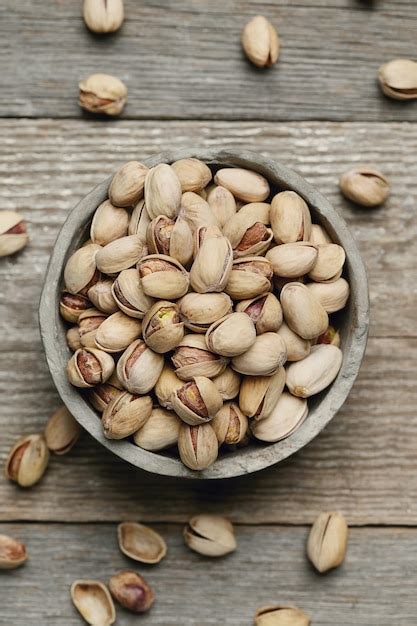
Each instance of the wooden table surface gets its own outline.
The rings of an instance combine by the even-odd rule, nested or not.
[[[107,578],[116,570],[132,564],[118,552],[115,530],[118,520],[134,519],[153,523],[168,540],[168,557],[157,567],[139,568],[156,588],[157,602],[151,613],[139,619],[119,610],[117,623],[168,626],[250,625],[257,606],[270,603],[296,603],[312,616],[314,626],[408,626],[417,622],[416,567],[417,519],[417,157],[417,104],[392,102],[380,94],[376,79],[379,65],[395,57],[416,57],[417,7],[414,0],[275,0],[270,2],[234,0],[125,0],[126,20],[120,32],[101,39],[84,29],[79,0],[3,0],[0,6],[0,209],[18,209],[30,222],[31,243],[20,255],[0,260],[0,464],[19,435],[39,431],[60,402],[45,363],[38,329],[37,310],[45,268],[59,227],[79,198],[126,160],[143,158],[163,149],[192,146],[245,148],[258,151],[293,167],[326,194],[348,222],[362,252],[369,274],[372,310],[370,339],[364,365],[347,403],[327,429],[315,441],[285,463],[249,477],[208,484],[164,479],[131,469],[84,434],[70,456],[53,458],[44,480],[32,490],[22,490],[0,478],[0,530],[26,541],[31,558],[22,569],[0,575],[0,625],[74,626],[82,622],[70,603],[69,586],[76,577]],[[303,556],[309,525],[320,510],[343,510],[352,529],[348,557],[342,568],[324,577],[316,575]],[[205,511],[228,514],[237,525],[238,551],[224,560],[208,561],[187,550],[182,543],[181,526],[190,514]],[[80,113],[77,103],[77,80],[99,70],[116,74],[128,84],[130,101],[120,121],[98,121]],[[382,209],[358,210],[340,196],[336,181],[349,166],[363,162],[377,165],[389,178],[393,193]],[[239,43],[240,30],[249,17],[259,13],[270,17],[282,37],[282,56],[277,66],[267,72],[252,68],[243,57]]]

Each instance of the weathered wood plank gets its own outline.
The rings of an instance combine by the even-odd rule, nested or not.
[[[189,551],[183,544],[180,526],[164,526],[157,528],[167,539],[169,548],[167,558],[155,568],[138,567],[118,552],[115,527],[110,525],[33,525],[0,525],[0,532],[12,533],[27,541],[30,559],[21,570],[0,574],[0,624],[19,626],[30,624],[77,626],[82,622],[71,603],[68,589],[76,578],[99,578],[105,581],[115,572],[125,567],[136,569],[143,574],[154,588],[157,598],[152,611],[139,619],[140,623],[164,626],[240,626],[252,623],[254,613],[258,607],[273,603],[294,603],[305,610],[319,626],[388,626],[414,623],[417,610],[415,560],[416,530],[392,529],[354,529],[351,533],[347,559],[342,568],[325,576],[317,576],[304,557],[304,545],[307,534],[307,528],[269,527],[237,527],[238,550],[225,559],[210,560]],[[128,625],[138,623],[138,618],[117,607],[117,624]]]
[[[351,120],[417,120],[416,105],[393,102],[381,95],[376,80],[378,66],[393,58],[414,56],[417,13],[414,1],[386,0],[382,3],[356,0],[335,0],[330,4],[324,0],[279,0],[275,2],[230,0],[192,1],[148,0],[144,2],[126,0],[126,21],[121,31],[112,36],[101,38],[89,34],[82,21],[80,3],[57,0],[3,0],[0,9],[0,73],[2,80],[0,99],[0,115],[34,117],[81,117],[77,102],[77,86],[80,79],[96,71],[112,73],[125,80],[129,88],[129,104],[124,114],[126,118],[164,118],[296,120],[312,119]],[[282,52],[278,67],[263,73],[252,66],[244,58],[240,45],[240,31],[248,19],[259,13],[267,15],[278,28],[282,41]]]

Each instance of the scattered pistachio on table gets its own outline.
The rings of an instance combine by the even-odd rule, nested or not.
[[[411,100],[417,98],[417,62],[409,59],[396,59],[387,63],[380,67],[378,77],[381,88],[384,94],[391,98],[398,100]]]
[[[153,590],[144,578],[136,572],[129,570],[123,570],[112,576],[109,581],[109,589],[112,596],[121,606],[134,613],[141,614],[147,612],[153,604],[155,599],[155,595]]]
[[[143,524],[127,521],[119,524],[117,532],[119,547],[123,554],[136,561],[148,564],[155,564],[160,562],[166,555],[167,551],[167,547],[165,542],[161,535],[151,528]]]
[[[390,192],[390,187],[388,181],[382,173],[373,167],[365,166],[357,166],[343,174],[339,183],[343,195],[355,203],[365,207],[373,207],[381,205],[387,198]]]
[[[314,566],[320,573],[324,573],[341,565],[344,560],[347,551],[348,537],[348,525],[343,515],[338,512],[323,512],[318,515],[311,529],[307,543],[307,555],[309,559]]]
[[[276,30],[268,20],[263,16],[258,15],[250,20],[243,29],[241,41],[244,52],[250,61],[255,65],[259,67],[267,67],[276,63],[278,59],[280,51],[280,41]]]
[[[227,519],[218,515],[206,514],[199,514],[190,519],[184,529],[184,539],[187,546],[192,550],[206,556],[213,557],[220,557],[235,551],[237,546],[233,524]]]
[[[12,537],[4,534],[0,534],[0,570],[6,570],[15,569],[21,566],[28,559],[26,547],[23,543]]]
[[[40,481],[46,470],[49,459],[49,452],[44,436],[36,434],[22,437],[13,447],[10,452],[6,461],[5,472],[7,478],[22,487],[30,487]]]
[[[65,406],[60,406],[49,419],[44,431],[44,435],[47,447],[52,452],[57,455],[63,455],[70,451],[77,441],[81,432],[81,427]]]
[[[84,20],[88,28],[95,33],[109,33],[117,31],[123,23],[124,17],[124,9],[123,0],[84,0],[83,13]]]
[[[27,226],[23,217],[19,214],[13,211],[3,210],[0,213],[0,257],[12,255],[24,248],[29,241],[29,237],[27,233]]]
[[[89,77],[79,82],[79,106],[90,113],[107,115],[112,117],[117,116],[121,113],[126,103],[128,90],[125,84],[118,78],[108,74],[97,73],[89,76]]]
[[[271,605],[259,609],[256,613],[254,622],[255,626],[310,626],[311,622],[310,618],[301,610],[294,606],[280,605]]]
[[[85,621],[91,626],[110,626],[116,621],[116,614],[114,604],[110,593],[106,585],[100,581],[96,580],[87,579],[85,580],[75,580],[71,586],[70,593],[73,603]]]

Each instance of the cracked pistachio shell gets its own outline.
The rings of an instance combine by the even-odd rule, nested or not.
[[[183,265],[187,265],[192,260],[193,252],[193,238],[191,230],[186,220],[179,216],[175,221],[165,216],[159,216],[149,223],[147,231],[147,247],[150,254],[164,254],[173,257]]]
[[[72,584],[70,592],[73,603],[84,620],[91,626],[109,626],[115,622],[116,618],[115,608],[110,594],[105,584],[96,580],[87,579],[83,580],[77,580]]]
[[[256,614],[254,622],[255,626],[310,626],[311,622],[310,618],[301,610],[294,606],[278,605],[271,605],[259,609]]]
[[[80,107],[89,112],[95,114],[102,114],[110,116],[118,116],[122,111],[126,103],[128,90],[126,86],[121,80],[114,76],[107,74],[98,73],[91,75],[87,78],[79,82],[79,103]]]
[[[77,294],[86,295],[90,287],[97,282],[99,278],[99,274],[96,263],[96,254],[103,249],[97,244],[92,243],[83,246],[74,252],[67,261],[64,271],[64,281],[67,291],[72,294]]]
[[[308,407],[305,399],[295,397],[284,391],[280,396],[276,404],[268,416],[252,422],[251,427],[252,434],[259,440],[266,442],[277,442],[289,436],[299,428],[304,422],[308,415]]]
[[[88,28],[95,33],[108,33],[117,31],[123,23],[124,15],[124,11],[123,0],[84,0],[83,11],[84,20]]]
[[[342,271],[346,256],[344,249],[339,245],[331,243],[332,244],[324,244],[317,247],[318,253],[315,263],[309,273],[309,278],[314,281],[319,282],[331,280]]]
[[[115,301],[119,308],[127,315],[134,318],[142,319],[148,310],[153,305],[154,300],[144,293],[137,269],[131,268],[122,271],[115,280],[112,286],[112,294]]]
[[[155,407],[152,411],[151,415],[144,425],[135,433],[134,438],[135,444],[144,449],[150,451],[157,451],[171,447],[177,444],[181,422],[180,418],[172,411],[159,407]]]
[[[195,471],[203,470],[209,467],[216,461],[218,454],[218,441],[215,432],[210,423],[201,424],[193,426],[183,423],[180,429],[178,444],[179,455],[183,464],[187,467]]]
[[[310,242],[314,245],[318,246],[320,245],[332,243],[331,239],[327,232],[321,225],[317,224],[312,224],[311,229]]]
[[[71,328],[66,332],[66,338],[67,344],[70,349],[70,350],[74,352],[82,347],[80,339],[80,336],[79,331],[77,326],[75,326]]]
[[[148,311],[143,320],[142,329],[144,340],[151,349],[158,353],[165,353],[171,351],[180,343],[184,336],[184,325],[180,318],[177,304],[167,301],[158,301]]]
[[[102,414],[109,403],[123,394],[124,390],[119,382],[115,380],[118,377],[114,373],[107,382],[92,388],[88,393],[88,397],[89,401],[94,408]]]
[[[137,235],[141,237],[142,241],[146,242],[146,237],[147,229],[150,223],[150,219],[145,205],[144,199],[141,199],[136,205],[131,214],[128,229],[128,235]]]
[[[221,228],[235,215],[237,210],[236,201],[232,193],[226,188],[219,185],[214,185],[209,191],[207,195],[207,201]]]
[[[179,302],[180,316],[186,327],[196,333],[205,333],[212,323],[228,314],[232,311],[232,302],[228,294],[215,292],[203,294],[191,292],[183,297]]]
[[[129,219],[129,214],[125,209],[113,206],[109,200],[105,200],[96,210],[93,217],[90,229],[90,237],[92,242],[104,246],[112,241],[118,239],[127,235]]]
[[[222,292],[228,281],[231,272],[233,259],[233,252],[229,240],[225,237],[219,231],[218,234],[206,234],[197,254],[190,271],[190,279],[191,285],[197,293]]]
[[[243,413],[249,417],[258,420],[265,418],[271,413],[283,391],[286,377],[284,368],[280,367],[272,376],[247,376],[243,377],[239,394],[239,406]]]
[[[112,576],[109,581],[109,588],[113,597],[121,606],[134,613],[141,614],[149,610],[153,604],[155,599],[155,595],[153,590],[144,578],[134,571],[124,570]]]
[[[188,191],[195,192],[203,190],[208,185],[212,178],[212,174],[210,168],[203,162],[195,158],[187,158],[176,161],[172,164],[172,168],[176,174],[181,184],[182,193]]]
[[[247,203],[262,202],[269,196],[270,190],[269,184],[266,178],[256,172],[250,170],[239,168],[223,168],[218,170],[214,178],[215,183],[226,188],[237,198]]]
[[[81,432],[81,427],[65,406],[61,406],[55,411],[49,419],[45,428],[44,436],[48,449],[57,455],[63,455],[70,451],[78,440]]]
[[[328,344],[320,344],[312,347],[309,355],[301,361],[293,363],[287,368],[286,383],[289,390],[294,396],[305,398],[309,397],[318,393],[330,385],[336,377],[341,367],[343,355],[341,350],[337,346]]]
[[[284,191],[275,195],[271,203],[270,218],[275,241],[279,244],[294,243],[298,241],[311,241],[311,234],[312,228],[310,212],[308,206],[302,197],[293,191]]]
[[[98,252],[96,256],[96,261],[98,269],[102,272],[112,275],[134,266],[144,254],[144,244],[141,238],[137,235],[131,235],[122,237],[109,243]]]
[[[67,367],[67,374],[69,382],[73,385],[80,388],[90,388],[96,385],[106,382],[113,372],[115,366],[114,361],[110,354],[96,348],[84,347],[75,352],[69,361]]]
[[[286,346],[283,340],[277,333],[268,332],[257,336],[252,346],[244,353],[234,357],[231,363],[232,368],[242,374],[253,376],[268,376],[274,374],[286,361],[287,355]]]
[[[248,59],[255,65],[262,68],[274,65],[278,61],[280,50],[280,41],[276,29],[264,16],[258,15],[253,18],[247,23],[242,32],[241,41],[243,49]]]
[[[26,231],[26,223],[22,216],[13,211],[4,210],[0,212],[0,257],[2,257],[14,254],[26,246],[29,241],[29,237]]]
[[[338,512],[323,512],[318,515],[314,522],[309,535],[307,543],[307,556],[318,572],[324,573],[341,565],[346,556],[349,532],[347,523],[343,515]]]
[[[374,168],[365,165],[356,167],[343,174],[339,182],[340,189],[345,197],[357,204],[367,207],[373,207],[381,205],[387,198],[390,192],[389,183],[383,174]]]
[[[116,302],[112,293],[113,281],[109,279],[100,280],[91,287],[88,291],[88,296],[94,306],[101,311],[109,315],[113,314],[119,310]]]
[[[253,323],[249,317],[245,313],[235,312],[227,315],[213,323],[206,332],[206,342],[209,349],[214,352],[226,357],[233,357],[241,354],[247,351],[254,343],[256,339],[256,331]]]
[[[184,383],[181,387],[175,390],[172,395],[172,403],[173,409],[182,420],[188,424],[193,425],[197,425],[209,422],[221,408],[223,404],[223,400],[217,388],[211,380],[206,377],[200,376],[195,376],[192,381]]]
[[[178,214],[180,207],[182,194],[180,181],[174,169],[168,164],[162,163],[150,169],[146,177],[145,184],[145,202],[148,213],[151,220],[161,215],[171,218],[175,218]]]
[[[46,470],[49,459],[49,452],[43,435],[29,435],[20,439],[12,448],[6,461],[5,474],[7,478],[22,487],[29,487],[40,481]]]
[[[10,536],[4,534],[0,534],[0,570],[8,570],[15,569],[24,564],[28,557],[25,545],[21,542]]]
[[[232,270],[229,277],[229,280],[225,288],[225,292],[234,300],[250,299],[263,294],[271,290],[271,282],[273,275],[273,268],[271,263],[267,258],[256,256],[251,256],[237,259],[233,261]]]
[[[238,373],[234,371],[231,367],[226,367],[223,372],[212,379],[224,401],[231,400],[235,398],[239,393],[241,379]]]
[[[232,446],[241,443],[245,438],[247,434],[249,425],[247,417],[235,402],[226,402],[214,417],[211,424],[216,434],[219,444]]]
[[[96,333],[95,341],[98,348],[110,353],[119,352],[126,349],[129,345],[141,335],[142,326],[140,320],[131,317],[126,315],[123,312],[119,311],[110,316],[101,324]]]
[[[169,256],[156,254],[143,257],[138,264],[138,269],[141,281],[143,291],[148,295],[159,300],[173,300],[183,297],[188,290],[189,284],[189,274],[179,262]]]
[[[174,391],[182,387],[184,383],[181,379],[179,379],[171,365],[165,364],[160,376],[155,386],[155,393],[159,403],[163,407],[172,410],[172,398]]]
[[[274,275],[285,278],[296,278],[307,273],[313,268],[318,256],[318,251],[317,247],[308,242],[300,241],[298,242],[278,245],[272,248],[266,253],[266,258],[272,263]]]
[[[385,95],[398,100],[409,100],[417,98],[417,63],[409,59],[395,59],[380,67],[378,76],[381,88]]]
[[[270,204],[258,202],[245,205],[224,226],[223,231],[230,241],[232,246],[235,258],[253,255],[262,255],[268,248],[273,238],[273,234],[271,229],[267,227],[270,220],[269,216]]]
[[[305,339],[312,339],[322,334],[328,328],[328,315],[318,299],[304,284],[297,282],[293,282],[285,285],[282,290],[280,295],[280,299],[285,321],[290,328],[297,334]]]
[[[246,313],[250,318],[255,326],[257,334],[261,334],[268,331],[275,332],[280,328],[283,318],[282,309],[278,299],[273,293],[268,293],[252,299],[242,301],[236,304],[236,311]]]
[[[77,323],[82,312],[91,308],[91,304],[85,296],[78,294],[73,294],[64,291],[61,295],[59,305],[60,315],[67,321],[71,323]]]
[[[164,364],[164,360],[162,355],[158,354],[149,348],[143,340],[139,339],[132,342],[119,359],[117,366],[117,374],[119,379],[127,390],[134,394],[144,394],[149,392],[155,385],[162,371]]]
[[[290,329],[288,325],[284,322],[277,332],[283,339],[287,348],[287,361],[299,361],[305,358],[310,353],[311,347],[311,341],[302,338]]]
[[[165,556],[167,552],[167,547],[165,542],[161,535],[151,528],[145,525],[139,523],[126,521],[119,524],[117,531],[119,546],[123,554],[136,561],[149,564],[155,564],[160,562]]]
[[[205,337],[200,334],[187,334],[178,345],[172,357],[172,361],[176,368],[175,372],[181,380],[190,381],[195,376],[203,376],[208,378],[212,378],[224,371],[227,364],[227,359],[210,351],[207,347]]]
[[[208,202],[195,192],[186,192],[182,195],[181,202],[181,209],[180,216],[186,220],[190,227],[193,233],[197,228],[201,227],[220,226],[219,222]]]
[[[200,226],[193,232],[193,254],[195,259],[206,238],[213,237],[222,237],[223,235],[221,229],[217,226]]]
[[[344,308],[349,297],[350,291],[349,284],[343,277],[333,282],[325,283],[310,283],[306,286],[320,303],[327,313],[333,313]]]
[[[121,166],[114,175],[109,188],[109,198],[112,204],[117,207],[129,207],[137,204],[143,197],[145,178],[150,170],[143,164],[136,161],[130,161]]]
[[[201,514],[190,518],[183,532],[186,545],[192,550],[205,556],[214,557],[220,557],[235,551],[237,546],[233,524],[227,519],[220,516],[209,514]]]
[[[78,322],[78,331],[79,333],[81,346],[83,346],[95,348],[95,338],[97,330],[108,316],[99,310],[94,308],[90,308],[80,314]]]
[[[119,440],[131,436],[144,425],[151,414],[152,408],[152,400],[150,396],[138,396],[125,392],[117,397],[108,404],[103,412],[102,419],[104,434],[106,438]]]

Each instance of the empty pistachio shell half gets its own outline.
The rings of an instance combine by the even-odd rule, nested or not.
[[[180,181],[174,169],[169,164],[161,163],[149,171],[146,177],[145,184],[145,205],[151,220],[156,218],[161,215],[171,218],[175,218],[179,212],[182,193]]]
[[[236,397],[239,393],[241,379],[238,373],[234,371],[231,367],[226,367],[223,372],[212,379],[220,394],[224,400],[231,400]]]
[[[244,353],[238,356],[233,357],[231,362],[232,368],[242,374],[253,376],[268,376],[273,374],[286,362],[287,354],[285,342],[277,333],[268,332],[257,336],[251,347]]]
[[[316,263],[318,252],[317,247],[308,242],[298,241],[299,242],[278,245],[272,248],[267,252],[266,257],[271,263],[273,268],[274,274],[280,277],[287,278],[296,278],[310,272]]]
[[[270,414],[276,405],[278,400],[281,395],[285,385],[285,369],[281,367],[271,376],[244,376],[242,382],[239,394],[239,406],[246,416],[259,420],[265,418]]]
[[[324,512],[319,514],[314,522],[309,535],[307,543],[307,555],[309,559],[314,566],[320,573],[324,573],[341,565],[344,560],[347,551],[348,537],[348,525],[343,515],[338,512]]]
[[[349,297],[350,291],[349,283],[343,278],[340,278],[335,281],[327,283],[310,283],[306,286],[317,299],[327,313],[334,313],[344,308]]]
[[[379,70],[379,80],[381,88],[385,95],[398,100],[409,100],[417,98],[417,63],[409,59],[395,59],[384,65]]]
[[[109,198],[113,205],[117,207],[129,207],[137,204],[142,199],[144,190],[145,179],[148,172],[148,168],[140,162],[135,161],[131,161],[126,163],[118,169],[113,178],[109,188]],[[132,235],[137,233],[128,233]]]
[[[117,239],[127,235],[129,220],[129,214],[125,209],[113,206],[109,200],[105,200],[96,210],[91,223],[90,232],[90,237],[93,243],[103,246]]]
[[[284,286],[280,295],[280,299],[285,321],[293,331],[304,339],[312,339],[325,332],[328,326],[328,315],[318,299],[304,284],[297,282],[292,282]]]
[[[68,363],[67,368],[67,374],[69,382],[73,385],[80,388],[90,388],[102,383],[106,382],[113,372],[115,366],[114,361],[110,354],[96,348],[84,347],[75,352]]]
[[[277,442],[289,436],[303,424],[308,414],[308,407],[305,399],[297,398],[284,391],[279,398],[275,406],[268,416],[262,419],[252,422],[251,427],[252,434],[259,440],[267,442]]]
[[[134,571],[124,570],[112,576],[109,581],[109,589],[114,599],[122,606],[131,612],[141,614],[149,610],[154,602],[155,598],[155,594],[150,586],[144,578]]]
[[[2,257],[14,254],[19,251],[27,245],[29,238],[27,231],[26,222],[17,212],[4,210],[0,212],[0,257]]]
[[[76,324],[81,313],[91,308],[91,303],[85,296],[78,294],[73,294],[65,291],[61,294],[59,306],[60,314],[66,321]]]
[[[16,569],[22,565],[27,559],[27,553],[25,545],[12,537],[4,534],[0,534],[0,570]]]
[[[250,61],[255,65],[259,67],[268,67],[274,65],[278,60],[280,49],[280,41],[276,30],[273,26],[264,16],[258,15],[251,19],[246,25],[243,30],[241,39],[243,50]]]
[[[271,263],[267,258],[255,256],[236,259],[233,263],[232,269],[225,291],[232,299],[237,300],[249,299],[266,293],[271,290],[271,282],[273,275],[273,268]]]
[[[92,626],[109,626],[115,622],[116,616],[113,601],[106,585],[100,581],[86,579],[88,580],[77,580],[72,584],[70,592],[73,603],[85,621]]]
[[[113,281],[109,279],[100,280],[91,287],[88,291],[88,296],[94,306],[101,311],[110,315],[118,311],[118,305],[115,300],[112,291]]]
[[[184,325],[180,318],[178,305],[168,301],[159,301],[149,308],[143,320],[142,331],[144,339],[148,346],[158,353],[165,353],[171,351],[179,345],[184,336]]]
[[[262,607],[256,613],[254,622],[256,626],[310,626],[311,622],[310,618],[301,610],[293,606],[277,605]]]
[[[217,413],[212,421],[212,425],[218,439],[220,445],[224,444],[226,445],[233,446],[238,444],[244,440],[248,431],[248,419],[235,402],[226,402],[223,406]]]
[[[96,333],[95,340],[97,347],[109,353],[119,352],[125,349],[135,340],[140,336],[142,328],[141,322],[138,320],[126,315],[120,311],[118,311],[107,318],[100,326]]]
[[[270,216],[271,226],[274,236],[275,241],[279,244],[292,243],[299,241],[311,241],[311,218],[309,209],[303,198],[293,191],[284,191],[275,195],[271,203]]]
[[[287,349],[287,361],[299,361],[305,358],[310,353],[311,347],[311,341],[302,338],[289,328],[285,321],[277,331],[284,341]]]
[[[107,33],[117,31],[123,23],[124,15],[124,11],[123,0],[84,0],[83,11],[84,20],[88,28],[95,33]]]
[[[346,256],[343,248],[336,244],[331,243],[329,244],[323,244],[317,247],[318,252],[316,260],[313,266],[309,272],[309,277],[314,281],[321,282],[330,280],[342,271]]]
[[[154,564],[159,563],[165,556],[167,552],[167,547],[165,542],[159,533],[147,526],[136,522],[122,522],[118,527],[117,531],[120,550],[127,556],[132,559],[143,563]]]
[[[63,455],[70,451],[77,441],[81,432],[81,427],[65,406],[60,406],[49,419],[44,432],[44,436],[48,449],[58,455]]]
[[[173,300],[183,297],[188,290],[189,284],[189,274],[181,264],[171,257],[164,255],[148,255],[140,260],[138,264],[139,273],[143,290],[147,295],[160,300]]]
[[[256,339],[256,332],[255,327],[249,316],[242,312],[235,312],[229,314],[213,323],[206,332],[206,342],[209,349],[216,353],[226,357],[232,357],[244,353],[252,346]]]
[[[320,344],[312,347],[309,355],[304,359],[295,363],[290,364],[287,369],[286,382],[288,388],[293,395],[300,397],[306,398],[318,393],[324,389],[332,383],[336,377],[341,367],[343,355],[341,350],[336,345]]]
[[[236,311],[246,313],[251,319],[255,326],[257,334],[261,334],[265,332],[275,332],[280,328],[283,318],[282,309],[278,299],[273,293],[268,293],[252,299],[241,301],[236,306]]]
[[[211,420],[221,408],[223,404],[223,400],[217,388],[211,380],[206,377],[200,376],[194,376],[191,382],[186,382],[183,386],[173,392],[172,399],[172,405],[174,410],[180,418],[188,424],[195,425],[205,423]]]
[[[232,302],[229,296],[224,293],[207,293],[203,294],[197,293],[187,293],[179,302],[179,306],[180,316],[186,327],[196,333],[205,333],[212,324],[232,311]]]
[[[140,447],[146,450],[152,451],[156,451],[171,447],[177,443],[181,424],[181,420],[174,412],[160,407],[155,407],[152,411],[150,416],[143,426],[134,434],[134,442]]]
[[[269,184],[266,178],[256,172],[250,170],[238,168],[225,168],[218,170],[214,178],[215,183],[226,188],[237,198],[246,202],[263,202],[269,196],[270,190]]]
[[[139,339],[130,344],[119,360],[117,366],[117,374],[119,379],[127,390],[134,394],[144,394],[149,392],[155,385],[161,373],[164,366],[164,361],[163,356],[155,352],[143,341]]]
[[[39,481],[45,473],[49,459],[49,452],[44,437],[40,435],[30,435],[22,438],[14,445],[10,452],[6,461],[5,472],[7,478],[22,487],[30,487]]]
[[[206,556],[213,557],[220,557],[235,551],[237,546],[233,525],[228,519],[220,516],[208,514],[201,514],[195,516],[190,519],[184,529],[184,540],[188,547],[194,551]]]
[[[96,255],[102,248],[97,244],[90,243],[84,246],[75,251],[67,262],[64,271],[64,279],[66,290],[72,294],[79,294],[86,295],[90,287],[98,281],[99,277],[99,272],[96,263]]]
[[[382,204],[387,198],[390,192],[389,183],[382,173],[372,167],[366,166],[358,166],[343,174],[339,181],[340,188],[345,197],[358,204],[367,207],[373,207]]]
[[[212,178],[212,174],[210,168],[203,162],[195,158],[186,158],[174,162],[171,167],[175,172],[181,184],[181,188],[183,192],[190,191],[199,191],[203,189],[208,185]]]
[[[95,114],[101,114],[111,116],[116,116],[121,113],[126,103],[128,90],[126,86],[121,80],[114,76],[107,74],[98,73],[91,75],[87,78],[79,82],[79,103],[80,107],[89,112]]]
[[[178,345],[171,358],[176,370],[177,377],[187,381],[192,380],[194,376],[204,376],[208,378],[212,378],[224,371],[227,364],[227,359],[210,351],[207,346],[204,336],[199,334],[187,334]]]
[[[150,396],[136,396],[126,392],[118,396],[107,405],[103,412],[102,419],[104,434],[108,439],[114,439],[119,440],[131,436],[142,427],[150,416],[152,411],[152,400]]]
[[[209,467],[216,461],[218,454],[218,441],[214,430],[210,423],[204,423],[193,426],[183,423],[181,426],[178,441],[178,447],[180,458],[184,465],[191,469],[196,471],[205,469]]]
[[[210,189],[207,195],[207,201],[221,228],[235,215],[237,210],[234,195],[227,189],[219,185],[213,185]]]
[[[174,391],[182,387],[184,383],[176,374],[173,368],[166,363],[155,386],[155,393],[159,403],[161,406],[170,410],[173,408],[172,399]]]

